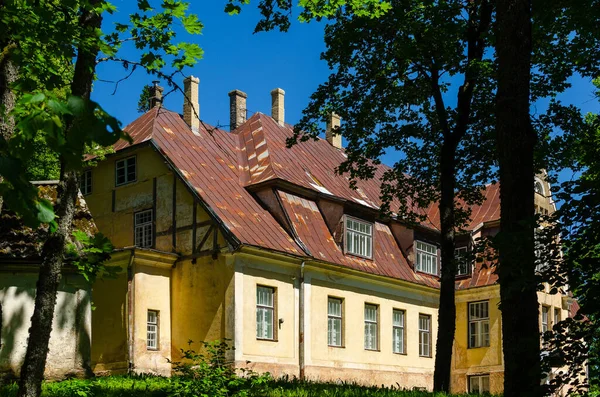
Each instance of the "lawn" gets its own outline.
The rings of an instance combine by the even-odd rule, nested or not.
[[[118,376],[102,377],[86,380],[73,379],[60,382],[46,382],[43,386],[42,397],[139,397],[143,396],[152,397],[190,396],[211,397],[215,394],[199,394],[195,389],[187,387],[190,380],[176,377],[170,378],[140,375],[142,376]],[[317,396],[336,397],[436,397],[449,396],[445,394],[416,391],[406,391],[390,388],[364,387],[353,384],[346,384],[303,382],[295,380],[274,380],[270,379],[259,385],[247,385],[243,388],[238,388],[233,392],[222,390],[224,396],[299,397]],[[11,384],[0,388],[0,397],[15,397],[17,389],[16,384]],[[203,382],[200,378],[191,382]]]

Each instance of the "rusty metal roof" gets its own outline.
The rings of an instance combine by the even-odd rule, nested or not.
[[[289,192],[277,191],[281,204],[301,242],[297,243],[268,210],[262,206],[247,188],[271,180],[283,180],[294,185],[351,202],[367,208],[378,209],[380,204],[380,179],[388,167],[378,164],[374,179],[357,181],[357,190],[350,189],[348,176],[335,174],[335,168],[346,159],[344,151],[332,146],[325,140],[308,141],[288,149],[284,142],[294,132],[291,125],[281,126],[270,117],[260,113],[256,114],[232,133],[201,123],[199,131],[192,131],[179,114],[157,106],[124,128],[133,137],[134,145],[151,140],[160,151],[175,167],[230,232],[242,243],[304,257],[310,256],[300,245],[305,245],[313,258],[361,271],[435,287],[440,286],[437,278],[414,272],[399,248],[388,226],[380,222],[375,222],[374,259],[370,260],[345,255],[333,238],[315,202]],[[472,227],[499,216],[498,189],[492,186],[486,190],[486,203],[473,209]],[[469,288],[495,282],[496,278],[489,269],[475,269],[472,279],[457,281],[457,288]],[[430,227],[438,228],[439,218],[436,206],[432,206],[427,211]],[[130,145],[122,140],[114,146],[116,152]]]

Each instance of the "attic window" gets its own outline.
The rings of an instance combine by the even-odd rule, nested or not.
[[[92,171],[93,170],[90,169],[83,171],[80,177],[80,190],[83,195],[88,195],[92,193]]]
[[[417,271],[434,275],[438,275],[437,247],[434,245],[419,241],[415,241],[416,253],[416,262],[415,267]]]
[[[471,274],[471,263],[469,259],[468,247],[459,247],[455,249],[455,256],[457,264],[456,276],[465,276]]]
[[[363,221],[350,217],[346,216],[345,229],[345,252],[349,254],[355,255],[370,259],[372,258],[373,234],[373,223]]]
[[[116,181],[115,185],[118,186],[134,182],[136,181],[136,176],[137,172],[136,167],[136,157],[134,156],[128,158],[116,161],[115,167],[116,175]]]

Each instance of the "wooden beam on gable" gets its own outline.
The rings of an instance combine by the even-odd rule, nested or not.
[[[193,207],[193,211],[192,232],[192,254],[196,254],[196,248],[197,228],[197,202],[198,201],[194,200]]]

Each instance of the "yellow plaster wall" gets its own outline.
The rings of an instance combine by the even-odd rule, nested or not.
[[[127,272],[127,263],[124,263],[123,269],[116,279],[103,279],[96,281],[93,287],[93,300],[95,307],[92,317],[92,369],[97,374],[101,374],[105,371],[118,372],[126,372],[128,367],[127,320],[128,322],[127,288],[128,277]]]
[[[171,268],[156,267],[151,264],[140,263],[134,258],[134,297],[135,301],[134,308],[134,346],[133,359],[134,369],[139,372],[150,372],[165,375],[170,375],[171,367],[167,360],[171,353],[171,325],[170,282]],[[159,310],[159,342],[157,350],[148,350],[147,345],[147,310]]]
[[[503,370],[501,313],[498,307],[500,299],[499,285],[456,291],[456,330],[453,348],[452,369],[452,391],[458,393],[467,391],[467,379],[469,375],[490,374],[490,392],[495,393],[501,392],[503,387]],[[490,347],[468,348],[468,304],[472,302],[485,301],[489,301],[490,331]]]
[[[399,384],[403,387],[422,387],[430,389],[435,359],[435,344],[437,337],[437,291],[420,292],[418,288],[409,289],[395,285],[383,285],[330,272],[313,272],[310,278],[310,318],[307,324],[310,328],[310,360],[306,365],[316,367],[312,376],[330,380],[344,379],[366,384]],[[343,299],[343,347],[330,347],[327,343],[327,301],[329,296]],[[378,305],[379,351],[364,350],[364,307],[366,303]],[[393,309],[405,310],[406,354],[393,353],[392,342],[392,315]],[[431,315],[432,357],[419,357],[419,343],[418,320],[420,314]],[[323,367],[333,368],[333,371],[326,371]]]
[[[297,337],[298,333],[297,312],[297,292],[294,287],[293,277],[298,275],[293,269],[283,267],[279,268],[274,266],[275,271],[246,267],[243,279],[243,290],[244,294],[243,307],[243,321],[241,325],[243,329],[243,355],[252,361],[259,361],[276,362],[282,364],[290,364],[297,367],[298,363]],[[274,341],[256,339],[256,293],[258,285],[275,288],[275,304],[276,308],[274,319],[275,337]],[[283,323],[279,325],[279,319],[283,319]]]
[[[228,255],[222,254],[215,259],[208,255],[197,259],[196,264],[189,260],[179,261],[172,270],[171,289],[172,321],[172,355],[174,361],[181,358],[180,349],[188,349],[188,339],[196,342],[229,339],[233,339],[233,266]],[[198,349],[199,344],[195,343],[191,348]]]

